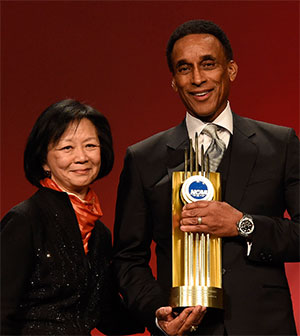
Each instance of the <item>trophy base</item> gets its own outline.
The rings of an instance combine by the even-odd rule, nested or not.
[[[181,286],[177,287],[173,287],[171,290],[170,302],[170,306],[174,309],[199,305],[211,308],[216,308],[223,309],[223,292],[221,288],[214,287],[200,286]]]

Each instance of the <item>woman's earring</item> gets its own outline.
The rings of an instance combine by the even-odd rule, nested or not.
[[[45,170],[44,172],[46,177],[49,178],[51,178],[51,171]]]

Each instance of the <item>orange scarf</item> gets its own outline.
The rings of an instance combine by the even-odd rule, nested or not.
[[[90,188],[84,200],[82,200],[74,194],[68,194],[76,215],[81,233],[85,254],[89,253],[88,252],[88,241],[91,235],[91,233],[95,225],[95,221],[99,219],[103,214],[100,207],[100,203],[98,198],[95,192]],[[46,187],[57,191],[64,192],[54,181],[49,178],[46,178],[40,181],[40,183],[43,187]]]

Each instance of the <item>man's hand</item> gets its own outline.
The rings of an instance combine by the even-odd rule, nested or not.
[[[219,237],[224,237],[237,236],[238,234],[236,223],[241,219],[243,215],[242,213],[225,202],[213,201],[199,201],[184,205],[182,212],[182,218],[180,222],[180,230],[187,232],[192,232],[207,233],[215,235]],[[198,219],[200,217],[201,224]]]
[[[206,312],[206,307],[198,306],[185,308],[180,314],[176,316],[172,311],[172,308],[168,306],[169,307],[163,307],[159,308],[156,312],[156,316],[159,325],[162,330],[169,336],[184,335],[188,334],[191,330],[191,328],[195,330],[202,320]]]

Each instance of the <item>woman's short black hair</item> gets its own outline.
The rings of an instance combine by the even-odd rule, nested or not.
[[[210,34],[216,37],[220,41],[224,48],[225,54],[228,61],[233,60],[233,54],[231,46],[229,41],[226,35],[222,29],[217,25],[214,22],[206,20],[199,19],[195,20],[188,21],[182,24],[176,28],[170,37],[167,44],[166,53],[168,65],[171,72],[174,73],[172,62],[172,53],[175,42],[181,38],[187,35],[194,34]]]
[[[35,186],[40,187],[40,181],[46,177],[43,167],[47,160],[48,148],[49,144],[56,144],[68,127],[73,122],[78,122],[84,118],[90,120],[96,128],[100,143],[101,153],[101,165],[99,173],[95,180],[99,179],[105,176],[111,171],[114,160],[113,144],[110,126],[106,117],[92,107],[72,99],[66,99],[53,104],[46,109],[38,118],[33,127],[27,141],[24,154],[24,165],[25,175],[29,182]]]

